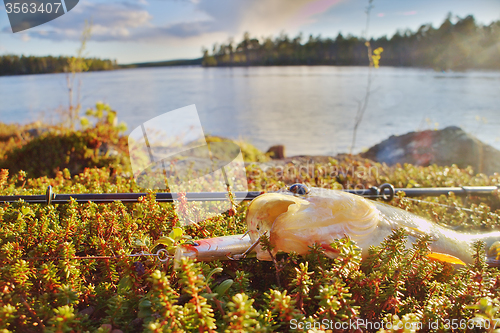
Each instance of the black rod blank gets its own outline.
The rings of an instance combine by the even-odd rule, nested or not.
[[[138,202],[139,198],[147,196],[149,193],[107,193],[71,194],[58,194],[52,193],[52,195],[26,195],[0,196],[0,203],[13,202],[20,200],[20,199],[28,203],[51,203],[56,204],[65,203],[69,203],[71,198],[80,203],[85,203],[91,201],[97,203],[111,203],[115,201],[128,202]],[[203,192],[193,193],[186,193],[186,197],[187,201],[223,201],[228,200],[228,196],[227,192]],[[251,200],[261,194],[263,192],[257,192],[234,192],[235,199],[240,200]],[[171,193],[155,193],[156,201],[159,202],[173,202],[177,196],[175,196]]]
[[[474,186],[452,187],[420,188],[395,188],[389,184],[384,184],[379,187],[374,187],[366,189],[344,190],[346,192],[372,198],[380,198],[389,201],[400,191],[405,193],[406,197],[436,196],[454,194],[461,197],[474,196],[487,196],[491,195],[500,189],[500,185],[496,186]],[[85,203],[91,201],[97,203],[111,203],[115,201],[128,202],[138,202],[138,199],[148,195],[148,193],[99,193],[77,194],[57,194],[52,191],[52,187],[49,186],[45,195],[20,195],[0,196],[0,203],[14,202],[21,200],[30,203],[60,204],[69,202],[71,198],[80,203]],[[228,200],[228,192],[187,192],[186,197],[187,201],[223,201]],[[252,191],[250,192],[235,192],[233,193],[236,200],[251,200],[264,193],[259,191]],[[174,193],[165,193],[155,193],[156,202],[173,202],[178,196]]]
[[[438,196],[443,195],[448,195],[453,192],[456,196],[465,197],[470,195],[479,196],[488,196],[492,195],[495,191],[500,190],[500,186],[464,186],[462,187],[446,187],[424,188],[395,188],[394,191],[395,193],[400,192],[404,192],[406,197]],[[369,189],[355,190],[344,190],[347,192],[364,196],[382,195],[384,192],[388,192],[390,191],[380,190],[379,193],[375,193],[373,189]],[[382,186],[377,189],[381,189],[383,185]]]

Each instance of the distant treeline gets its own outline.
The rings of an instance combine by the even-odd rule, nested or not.
[[[0,75],[9,75],[32,74],[55,73],[67,72],[69,67],[70,57],[58,56],[60,57],[46,56],[42,57],[30,56],[5,55],[0,57]],[[111,70],[117,68],[116,60],[88,58],[85,61],[89,67],[89,71],[94,71]]]
[[[384,50],[381,56],[380,65],[391,66],[406,66],[429,67],[441,70],[452,69],[479,68],[500,69],[500,20],[486,26],[478,25],[473,16],[468,16],[451,23],[451,13],[437,30],[429,24],[422,25],[415,33],[409,30],[403,32],[399,30],[390,40],[386,36],[376,39],[369,40],[373,50],[381,46]],[[203,52],[203,66],[237,66],[260,65],[368,65],[367,47],[364,39],[350,35],[346,37],[339,33],[335,39],[309,36],[307,42],[303,43],[301,34],[294,38],[289,38],[285,33],[274,39],[270,37],[262,39],[251,38],[246,32],[243,39],[238,45],[231,42],[227,44],[214,45],[211,55],[206,48]]]

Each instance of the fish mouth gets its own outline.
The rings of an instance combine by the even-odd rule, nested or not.
[[[271,230],[273,224],[277,217],[288,211],[290,205],[299,204],[309,204],[306,200],[294,196],[277,193],[268,193],[258,197],[251,202],[248,208],[246,219],[250,237],[252,241],[255,241],[264,233]]]
[[[268,193],[259,196],[251,202],[248,208],[246,220],[249,235],[252,243],[257,242],[260,237],[265,234],[270,235],[274,223],[279,216],[288,212],[291,206],[301,205],[305,205],[309,204],[306,200],[290,195],[278,193]],[[259,243],[255,248],[258,260],[271,260],[271,257],[268,252],[263,250]],[[274,239],[270,239],[272,245]]]

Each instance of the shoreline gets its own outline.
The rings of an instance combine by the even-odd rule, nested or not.
[[[367,66],[359,65],[339,65],[321,64],[309,65],[305,64],[275,65],[277,64],[269,65],[243,65],[221,66],[204,66],[200,64],[150,65],[152,66],[137,66],[126,64],[128,65],[118,65],[119,68],[103,70],[94,70],[80,73],[80,74],[106,72],[111,72],[123,70],[143,69],[150,68],[202,68],[206,69],[217,68],[227,68],[231,69],[236,68],[262,68],[285,67],[339,67],[343,68],[352,67],[368,68]],[[437,73],[463,73],[471,71],[476,71],[481,72],[485,71],[490,72],[500,72],[500,68],[476,67],[471,67],[447,69],[446,70],[442,69],[433,68],[429,66],[408,66],[380,65],[379,68],[397,68],[431,70]],[[20,77],[34,75],[69,74],[68,72],[48,72],[44,73],[31,73],[9,74],[0,74],[0,78],[5,77]]]

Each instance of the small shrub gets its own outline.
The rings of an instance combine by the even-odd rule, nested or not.
[[[300,257],[294,254],[278,255],[275,262],[261,262],[252,258],[239,261],[201,263],[184,260],[176,270],[172,262],[161,262],[150,256],[131,257],[127,255],[153,251],[163,246],[170,250],[175,242],[244,232],[247,203],[242,203],[232,211],[186,227],[180,232],[179,220],[172,204],[155,202],[155,194],[151,192],[135,203],[116,202],[109,204],[71,202],[63,205],[27,204],[21,201],[0,205],[0,330],[16,332],[63,332],[92,331],[103,332],[118,329],[124,332],[193,332],[206,331],[245,332],[299,331],[318,329],[341,331],[341,324],[350,322],[369,323],[422,323],[424,330],[433,332],[450,331],[453,319],[493,325],[499,317],[500,277],[498,269],[487,266],[484,260],[484,248],[480,242],[475,245],[476,259],[473,264],[457,270],[427,257],[430,238],[420,238],[409,249],[405,246],[407,234],[399,229],[378,246],[371,248],[369,258],[362,259],[355,243],[348,239],[337,240],[331,246],[339,251],[339,256],[333,260],[325,256],[320,246],[313,246],[308,256]],[[57,164],[36,164],[35,150],[55,141],[67,150],[71,143],[79,153],[70,156],[68,166],[89,162],[81,153],[92,138],[119,144],[120,138],[111,132],[103,136],[104,129],[92,128],[78,133],[46,134],[9,155],[8,162],[18,158],[30,168],[27,174],[17,168],[0,171],[0,195],[25,194],[44,194],[47,185],[52,185],[56,193],[105,193],[142,191],[126,173],[115,172],[109,167],[84,168],[80,173],[71,173],[69,169],[57,170]],[[407,165],[391,167],[356,158],[346,157],[338,160],[330,160],[326,166],[315,166],[315,174],[285,175],[260,170],[256,165],[247,165],[250,190],[274,190],[299,179],[310,186],[339,187],[354,181],[367,187],[390,181],[395,187],[486,185],[499,184],[498,174],[488,177],[455,167],[418,167]],[[410,201],[400,194],[390,203],[443,224],[471,230],[499,229],[499,195],[484,198],[471,196],[465,205],[457,196],[422,198],[424,202]],[[377,166],[378,172],[359,178],[353,166]],[[347,171],[343,173],[319,173],[329,165]],[[481,331],[480,327],[472,329],[458,327],[454,332]],[[472,212],[464,212],[449,207],[468,207]],[[366,325],[358,328],[363,331],[378,331]],[[42,156],[59,156],[57,150]],[[105,161],[90,158],[98,166]],[[317,326],[326,323],[333,326]]]

